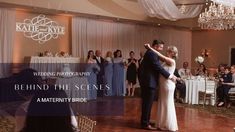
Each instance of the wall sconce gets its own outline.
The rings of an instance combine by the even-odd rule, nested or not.
[[[203,49],[201,53],[202,56],[205,57],[209,57],[211,51],[207,49]]]

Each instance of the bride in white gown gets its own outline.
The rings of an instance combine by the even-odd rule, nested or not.
[[[175,83],[171,80],[167,79],[161,75],[160,74],[159,81],[159,91],[157,113],[156,127],[162,130],[173,131],[177,131],[178,129],[176,114],[174,101],[174,97]],[[145,47],[154,51],[159,57],[163,63],[162,65],[164,69],[170,73],[170,74],[174,74],[174,73],[176,66],[175,60],[178,54],[178,51],[176,47],[174,46],[169,46],[167,49],[166,56],[163,55],[159,52],[152,48],[151,48],[149,44],[146,44]]]

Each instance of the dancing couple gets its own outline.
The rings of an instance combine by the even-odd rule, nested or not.
[[[154,40],[151,47],[149,44],[145,44],[145,48],[148,48],[145,54],[142,62],[140,65],[140,80],[139,78],[141,88],[142,98],[142,106],[141,125],[142,129],[155,130],[177,131],[178,129],[176,114],[174,102],[174,96],[175,84],[177,77],[173,75],[175,70],[176,66],[175,58],[176,60],[178,53],[177,47],[173,46],[169,46],[167,49],[166,55],[161,54],[160,51],[162,51],[164,46],[163,42],[159,40]],[[152,105],[157,94],[156,90],[158,92],[157,118],[156,123],[150,123],[150,117]],[[151,125],[155,124],[155,126]]]

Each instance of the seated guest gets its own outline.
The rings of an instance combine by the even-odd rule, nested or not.
[[[182,80],[180,75],[179,74],[177,69],[175,69],[174,74],[177,78],[177,81],[174,95],[175,97],[177,102],[182,103],[183,103],[186,95],[186,86],[184,80]],[[179,94],[179,96],[176,95]]]
[[[218,80],[224,73],[226,65],[224,64],[219,64],[216,75],[215,76]]]
[[[225,103],[227,107],[229,103],[229,97],[228,93],[231,87],[232,86],[227,85],[227,83],[232,83],[232,75],[229,70],[230,70],[230,67],[225,67],[225,69],[224,73],[221,77],[219,81],[220,81],[220,85],[217,89],[218,101],[219,102],[217,106],[220,107],[224,105]]]
[[[232,82],[230,83],[222,82],[222,85],[228,85],[226,86],[230,87],[230,88],[226,89],[228,90],[224,89],[226,91],[222,91],[225,92],[227,94],[228,91],[229,93],[229,89],[232,87],[233,88],[235,88],[235,65],[231,66],[231,67],[230,71],[232,75]],[[227,103],[228,101],[227,106],[228,109],[231,105],[229,98],[229,96],[225,96],[227,97]]]
[[[186,78],[190,76],[191,75],[191,71],[188,67],[189,63],[188,65],[188,62],[183,62],[183,68],[180,68],[179,71],[178,71],[180,76],[184,78]]]
[[[196,71],[196,76],[205,76],[206,74],[206,68],[204,64],[200,64],[198,69]]]
[[[32,98],[27,110],[28,110],[26,120],[23,129],[19,132],[78,132],[77,127],[77,122],[74,116],[72,116],[73,114],[68,102],[64,101],[65,102],[56,102],[52,101],[42,102],[42,99],[52,99],[59,98],[63,99],[67,98],[65,91],[61,90],[56,90],[52,87],[48,89],[50,90],[44,91],[40,91]]]

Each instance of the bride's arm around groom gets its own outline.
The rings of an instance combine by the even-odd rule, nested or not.
[[[173,59],[162,54],[158,51],[154,49],[149,45],[151,44],[144,44],[145,48],[152,50],[154,53],[158,55],[160,60],[163,62],[164,62],[168,65],[171,66],[175,63]]]

